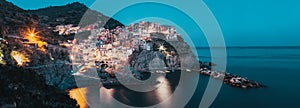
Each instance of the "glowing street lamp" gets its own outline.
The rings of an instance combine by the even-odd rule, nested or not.
[[[38,31],[37,33],[35,28],[32,29],[28,28],[26,34],[25,32],[26,36],[27,36],[32,38],[36,36],[37,36],[38,32],[39,33]]]
[[[43,47],[47,45],[47,43],[41,40],[40,39],[38,35],[40,33],[35,31],[37,30],[35,28],[31,29],[29,27],[25,33],[25,38],[28,39],[29,42],[32,43],[36,43],[41,51],[45,52],[47,50]]]
[[[29,35],[30,37],[34,37],[36,35],[34,33],[30,33]]]
[[[157,49],[160,51],[166,51],[166,47],[165,49],[164,45],[162,45]]]

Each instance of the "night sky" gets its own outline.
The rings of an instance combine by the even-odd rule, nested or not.
[[[300,6],[300,0],[204,0],[204,1],[213,13],[215,16],[223,32],[225,41],[227,46],[300,46],[300,12],[299,14]],[[24,9],[36,9],[51,6],[58,6],[63,5],[77,1],[81,2],[88,6],[91,6],[95,0],[7,0]],[[95,5],[102,8],[91,8],[97,10],[106,15],[111,16],[110,9],[117,5],[113,4],[121,4],[125,0],[114,1],[108,0],[104,1],[109,2],[113,5]],[[184,4],[189,5],[183,0],[177,1],[180,4]],[[113,17],[125,24],[127,23],[122,21],[121,17]],[[196,36],[190,36],[192,40],[199,38]],[[201,39],[200,43],[205,40]],[[194,43],[199,46],[198,42]],[[152,11],[150,9],[146,10],[147,11]],[[195,10],[196,13],[200,10]],[[137,10],[140,11],[145,11],[145,10]]]

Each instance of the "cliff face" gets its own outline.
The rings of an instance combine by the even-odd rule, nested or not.
[[[163,61],[162,67],[164,65],[165,65],[164,68],[166,65],[165,58],[164,54],[158,51],[149,51],[143,50],[141,51],[134,51],[130,58],[130,62],[132,67],[136,70],[143,71],[150,71],[149,65],[152,61],[156,59],[156,58],[162,61]]]
[[[74,99],[71,99],[65,91],[62,91],[55,87],[46,85],[44,77],[36,74],[35,72],[29,69],[27,69],[11,66],[5,66],[7,67],[0,66],[0,75],[1,73],[0,80],[0,92],[2,93],[0,96],[0,107],[6,108],[7,107],[25,107],[29,108],[34,107],[59,107],[68,108],[79,107]]]
[[[74,76],[72,76],[71,72],[72,68],[71,65],[64,64],[61,60],[61,62],[56,62],[55,64],[51,65],[43,65],[45,66],[31,68],[31,70],[33,70],[39,75],[44,76],[46,85],[50,85],[56,87],[63,90],[67,90],[72,88],[76,88],[77,86],[75,81]]]
[[[194,54],[188,44],[186,42],[185,43],[181,37],[178,37],[178,41],[165,41],[167,40],[164,35],[164,34],[157,33],[153,33],[152,35],[151,33],[151,41],[146,42],[149,44],[151,48],[150,50],[142,49],[144,48],[138,48],[140,49],[134,51],[130,56],[128,60],[130,64],[131,67],[135,70],[142,72],[151,72],[155,71],[176,70],[180,70],[182,65],[185,67],[196,68],[197,68],[196,64],[191,65],[189,66],[185,66],[190,64],[188,63],[194,63],[198,62]],[[165,51],[161,51],[160,48],[163,44]],[[170,61],[170,57],[172,57],[171,59],[173,60],[171,64]],[[169,53],[173,51],[173,54]],[[183,60],[185,61],[180,61]]]
[[[154,69],[154,71],[156,67],[159,71],[158,67],[160,67],[160,70],[165,68],[168,67],[168,63],[166,59],[166,55],[163,51],[159,51],[159,47],[162,45],[167,49],[165,50],[169,52],[172,51],[177,52],[175,48],[167,42],[161,39],[156,38],[152,38],[151,41],[148,42],[148,44],[150,44],[152,49],[150,51],[140,48],[138,49],[140,50],[136,50],[130,55],[129,60],[130,65],[136,70],[144,72],[142,71],[144,71],[148,72]],[[154,65],[156,66],[153,66]]]

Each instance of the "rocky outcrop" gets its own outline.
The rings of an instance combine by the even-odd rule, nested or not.
[[[51,107],[68,108],[79,107],[74,99],[71,99],[66,92],[52,86],[49,86],[45,84],[45,80],[43,76],[39,75],[38,75],[33,71],[29,69],[27,69],[11,66],[0,66],[0,75],[1,73],[0,80],[0,92],[2,93],[0,96],[0,107],[24,107],[28,108],[39,107]]]
[[[45,65],[37,67],[32,67],[31,69],[35,71],[38,74],[42,76],[44,76],[46,84],[49,85],[56,87],[63,90],[66,90],[77,87],[76,84],[74,77],[71,73],[72,68],[71,66],[66,64],[67,63],[60,61],[62,62],[58,62],[47,65]]]
[[[167,65],[166,54],[164,54],[164,52],[158,50],[158,48],[163,44],[166,49],[166,51],[175,51],[176,53],[176,49],[167,42],[161,39],[155,38],[154,38],[147,42],[150,46],[151,48],[150,50],[142,49],[144,48],[139,48],[132,53],[128,59],[129,62],[131,67],[133,67],[133,69],[142,72],[149,72],[151,69],[151,67],[154,68],[154,67],[150,65],[155,65],[157,64],[155,63],[159,63],[159,65],[162,69],[165,68],[166,70]],[[162,61],[162,63],[160,63],[158,62],[160,61]],[[152,61],[155,60],[156,58],[156,61]]]
[[[161,59],[159,60],[165,61],[165,55],[158,51],[151,51],[144,50],[140,51],[134,51],[132,55],[131,55],[129,60],[130,62],[131,67],[132,67],[136,70],[140,71],[142,72],[151,70],[149,68],[149,66],[150,62],[156,58]]]
[[[224,84],[226,84],[230,85],[234,87],[238,87],[246,89],[247,88],[256,88],[267,87],[267,86],[257,82],[258,81],[250,80],[248,78],[240,76],[225,72],[226,73],[220,72],[219,72],[211,70],[210,66],[209,66],[206,64],[202,65],[205,68],[201,68],[200,73],[200,74],[204,75],[209,76],[215,79],[222,80]],[[203,65],[207,65],[205,66]]]
[[[150,51],[140,48],[139,49],[134,51],[133,54],[129,57],[129,61],[131,68],[132,66],[135,70],[142,71],[148,71],[152,69],[149,69],[149,65],[156,65],[154,64],[161,61],[164,63],[160,63],[161,68],[163,68],[167,69],[168,65],[167,61],[168,61],[166,56],[168,55],[163,52],[164,51],[159,51],[159,47],[162,45],[164,46],[166,50],[165,51],[171,53],[169,52],[173,52],[175,53],[174,56],[177,56],[176,61],[178,66],[176,67],[179,68],[180,68],[181,62],[184,62],[184,64],[194,63],[195,61],[196,60],[197,60],[194,54],[188,44],[186,42],[185,43],[181,37],[178,37],[178,41],[166,41],[164,34],[157,33],[153,33],[152,35],[151,33],[151,41],[146,42],[150,45],[151,49]],[[185,58],[187,58],[190,60],[188,61],[181,61],[179,60],[184,59],[186,60]],[[156,59],[155,63],[153,60],[155,59],[155,58],[160,60],[157,61]],[[187,67],[194,67],[192,66],[184,66]]]

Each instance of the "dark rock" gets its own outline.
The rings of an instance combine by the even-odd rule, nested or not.
[[[1,85],[0,91],[3,95],[0,95],[0,107],[61,107],[68,108],[79,107],[74,99],[71,99],[66,92],[51,86],[46,85],[45,82],[44,78],[42,76],[38,75],[33,71],[29,69],[19,68],[20,67],[9,66],[5,67],[1,66],[0,69],[1,69],[0,74],[1,74],[0,79],[0,87]]]

